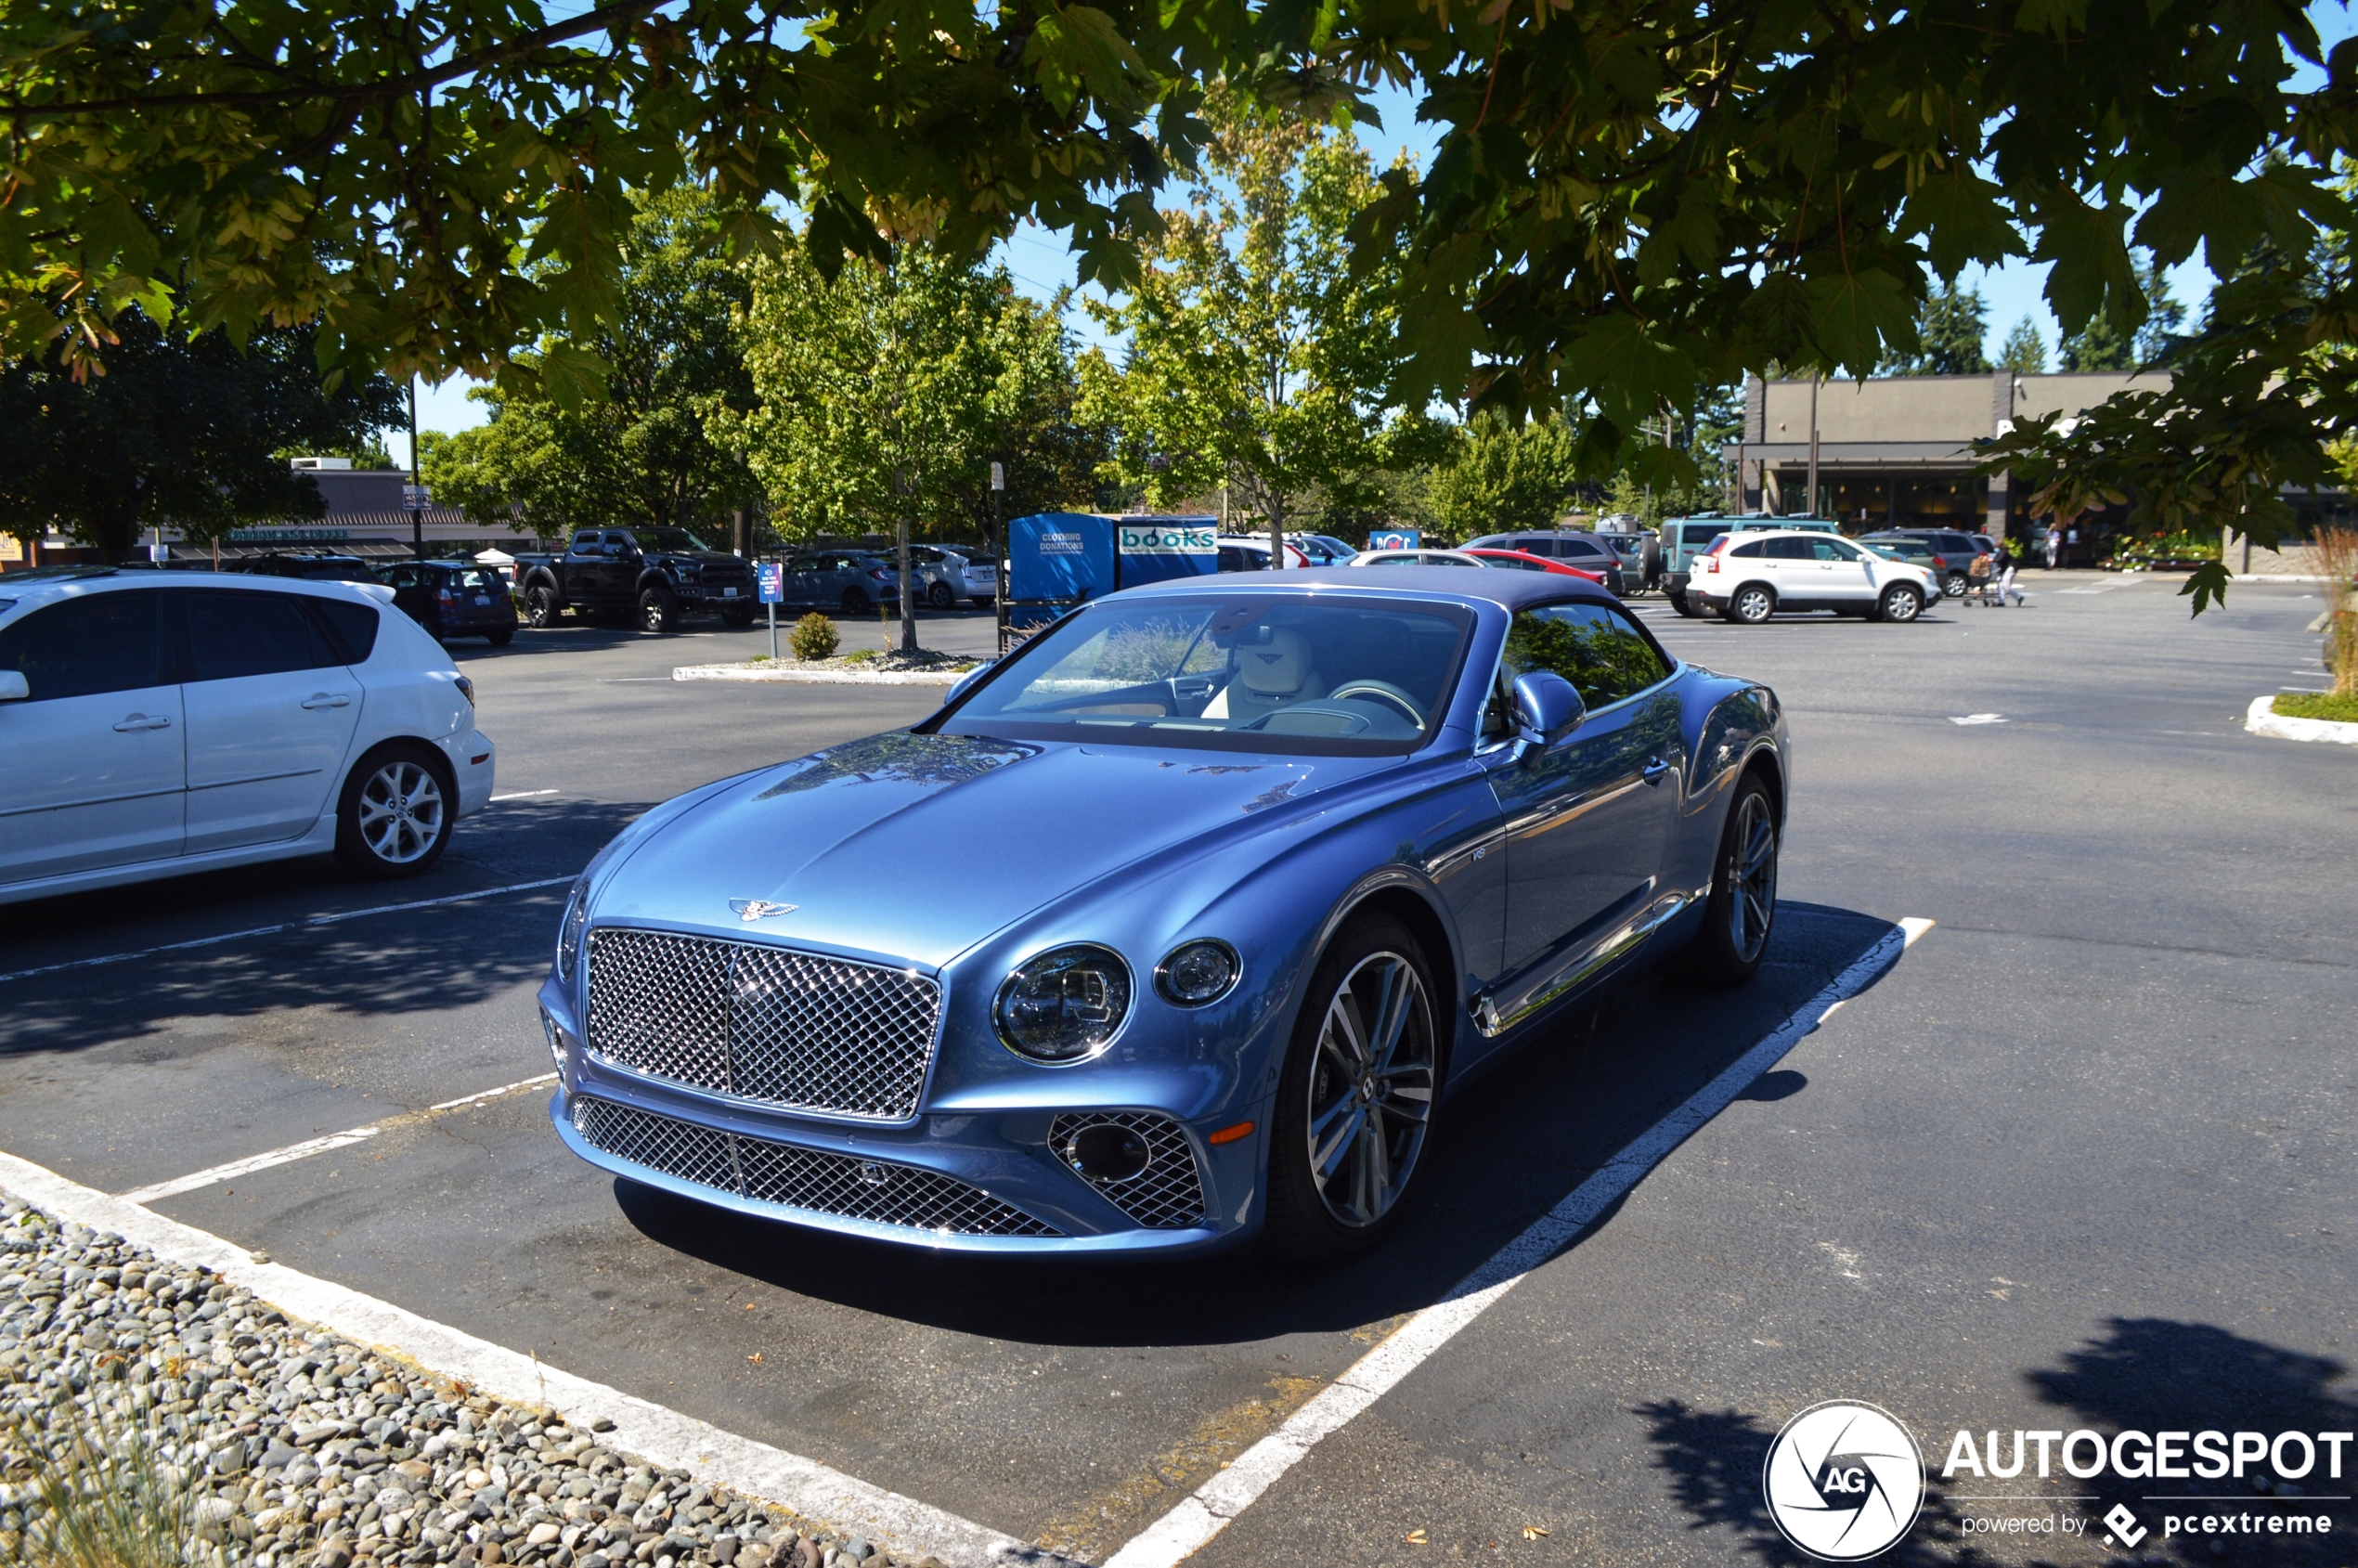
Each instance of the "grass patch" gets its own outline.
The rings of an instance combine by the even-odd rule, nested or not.
[[[2283,693],[2274,697],[2272,712],[2282,717],[2353,723],[2358,723],[2358,695],[2340,695],[2329,693]]]
[[[875,661],[883,655],[879,650],[863,649],[854,651],[844,655],[847,664],[862,664]]]

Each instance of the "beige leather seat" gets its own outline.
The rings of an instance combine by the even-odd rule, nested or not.
[[[1231,680],[1205,709],[1204,718],[1234,719],[1243,725],[1294,705],[1324,695],[1326,687],[1312,666],[1309,646],[1298,632],[1282,628],[1275,630],[1267,643],[1240,644],[1230,651]]]

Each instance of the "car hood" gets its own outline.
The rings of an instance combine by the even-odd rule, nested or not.
[[[598,888],[591,914],[600,922],[652,921],[821,944],[834,950],[937,967],[1023,915],[1119,868],[1194,839],[1249,830],[1256,819],[1397,762],[1398,758],[1264,758],[1113,745],[1030,743],[900,732],[873,737],[746,776],[650,835]],[[791,908],[747,922],[731,906],[753,901]]]

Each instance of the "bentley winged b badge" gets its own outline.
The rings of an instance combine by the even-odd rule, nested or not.
[[[744,923],[752,923],[766,917],[789,914],[798,906],[789,903],[776,903],[757,900],[731,900],[729,906]]]

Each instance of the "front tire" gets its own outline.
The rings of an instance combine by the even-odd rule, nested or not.
[[[755,611],[750,607],[726,609],[722,615],[723,623],[732,629],[742,629],[751,625],[755,618]]]
[[[1911,585],[1898,584],[1885,590],[1877,603],[1876,617],[1887,623],[1903,624],[1915,620],[1922,613],[1924,603],[1923,595]]]
[[[1702,929],[1686,956],[1685,969],[1695,978],[1713,985],[1732,986],[1749,980],[1759,968],[1773,926],[1781,833],[1768,788],[1757,775],[1747,773],[1736,786],[1715,863],[1715,874]]]
[[[678,623],[679,610],[677,600],[665,589],[651,586],[641,591],[639,597],[639,625],[648,633],[666,634],[675,630]]]
[[[1273,1120],[1266,1238],[1271,1248],[1300,1262],[1338,1260],[1373,1245],[1393,1227],[1419,1170],[1435,1104],[1442,1064],[1441,1017],[1427,960],[1414,935],[1386,915],[1354,920],[1335,940],[1317,965],[1280,1078]]]
[[[375,881],[420,875],[440,859],[456,823],[458,794],[447,762],[433,748],[415,742],[395,742],[371,751],[351,772],[339,797],[335,853],[342,863],[354,874]]]
[[[1755,584],[1740,588],[1730,599],[1723,613],[1725,618],[1732,623],[1755,626],[1764,624],[1769,619],[1775,609],[1775,595],[1767,588]]]

